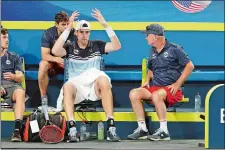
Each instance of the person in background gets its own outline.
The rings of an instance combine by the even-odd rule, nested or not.
[[[48,29],[44,31],[41,42],[41,51],[42,59],[39,64],[38,79],[39,86],[41,97],[42,106],[43,105],[48,105],[47,90],[49,82],[49,77],[53,77],[59,74],[64,74],[64,59],[65,58],[56,56],[52,53],[52,49],[55,43],[58,38],[67,27],[69,22],[69,17],[67,13],[62,11],[63,12],[58,12],[55,16],[55,26],[51,27]],[[72,29],[64,45],[65,49],[69,43],[73,40],[74,36],[74,30]]]

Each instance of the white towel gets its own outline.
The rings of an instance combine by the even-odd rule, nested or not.
[[[107,77],[108,78],[110,83],[111,83],[111,79],[105,74],[106,73],[95,68],[91,68],[93,69],[90,69],[84,72],[78,76],[76,76],[68,80],[67,82],[73,82],[73,83],[88,87],[88,86],[93,84],[93,83],[98,77],[103,76]],[[64,106],[63,105],[63,86],[60,91],[59,98],[58,96],[57,102],[56,111],[62,111]],[[111,86],[112,88],[112,85]]]

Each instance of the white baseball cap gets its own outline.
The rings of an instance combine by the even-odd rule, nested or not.
[[[90,30],[90,23],[88,21],[84,20],[81,20],[76,23],[76,28],[74,29],[78,30],[85,29],[88,30],[86,29]]]

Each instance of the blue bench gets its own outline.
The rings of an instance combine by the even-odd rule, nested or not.
[[[138,68],[131,70],[130,68],[129,70],[120,68],[120,70],[116,70],[116,68],[119,68],[119,66],[110,68],[108,67],[111,65],[107,64],[106,65],[107,70],[105,71],[107,75],[108,74],[112,81],[115,81],[123,83],[123,81],[131,82],[135,81],[140,83],[143,82],[143,64],[142,65],[142,69],[136,69]],[[219,82],[223,82],[224,80],[224,71],[222,70],[195,70],[190,76],[188,79],[188,81],[193,82],[212,82],[210,83]],[[37,81],[38,79],[38,70],[31,69],[27,69],[25,73],[26,79],[27,80],[33,81]],[[188,96],[182,99],[178,105],[180,106],[181,104],[190,102]],[[64,76],[63,75],[59,75],[55,77],[50,80],[57,80],[62,81],[64,80]],[[172,111],[175,112],[177,106],[173,106],[175,107],[171,107],[168,111]],[[84,104],[85,106],[86,108],[86,104]]]

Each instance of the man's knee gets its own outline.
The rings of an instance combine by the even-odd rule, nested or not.
[[[99,88],[100,89],[110,89],[111,88],[110,83],[108,78],[104,76],[100,76],[102,77],[99,77],[96,81]]]
[[[22,89],[16,89],[13,93],[13,101],[19,101],[17,100],[25,102],[25,91]]]
[[[137,100],[141,100],[141,95],[139,89],[132,89],[129,94],[129,97],[131,101]]]
[[[166,98],[166,91],[164,90],[158,90],[152,93],[152,101],[154,104],[158,103],[162,101]]]
[[[44,60],[41,60],[39,64],[39,70],[47,72],[48,70],[48,68],[49,62]]]
[[[76,87],[71,83],[65,83],[63,87],[64,96],[70,96],[68,95],[74,96],[75,90],[76,92]]]

